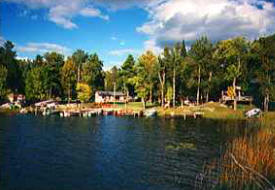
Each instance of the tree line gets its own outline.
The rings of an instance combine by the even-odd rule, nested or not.
[[[34,60],[17,60],[12,42],[8,41],[0,48],[0,99],[5,99],[6,95],[11,92],[24,93],[27,99],[32,101],[44,100],[49,98],[60,97],[69,101],[72,99],[79,99],[82,101],[88,101],[93,95],[96,90],[121,91],[125,92],[128,96],[137,97],[141,99],[145,106],[146,102],[158,102],[162,107],[166,104],[174,106],[181,104],[187,99],[193,100],[198,104],[212,100],[218,100],[221,95],[221,91],[227,89],[230,85],[236,93],[237,86],[240,86],[244,93],[253,96],[255,104],[262,107],[266,112],[269,108],[270,101],[274,101],[275,91],[275,34],[250,41],[243,37],[237,37],[212,43],[206,36],[200,37],[187,49],[184,41],[177,43],[172,46],[166,46],[158,56],[151,51],[146,51],[136,59],[130,54],[120,67],[115,66],[107,71],[103,71],[103,62],[96,53],[90,54],[82,50],[77,50],[70,56],[65,59],[64,55],[54,52],[47,52],[42,56],[38,54]],[[237,101],[235,97],[234,102],[234,110],[237,106]]]

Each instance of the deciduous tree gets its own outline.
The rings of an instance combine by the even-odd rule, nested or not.
[[[77,97],[82,103],[87,102],[90,100],[92,93],[92,91],[89,85],[85,83],[77,83],[76,92],[77,90]]]
[[[153,90],[154,84],[157,79],[157,63],[158,59],[157,58],[153,53],[152,51],[145,51],[147,52],[143,54],[139,57],[138,62],[138,68],[139,70],[137,72],[139,76],[139,72],[143,73],[142,77],[144,77],[144,82],[148,84],[149,90],[149,101],[152,102]]]
[[[62,66],[61,75],[61,80],[63,88],[64,89],[66,94],[67,94],[68,99],[68,103],[69,102],[72,96],[73,89],[75,88],[77,77],[77,68],[72,59],[72,58],[69,57],[66,61],[63,67]]]
[[[29,100],[43,100],[47,98],[47,86],[45,85],[47,82],[47,75],[48,73],[45,67],[35,67],[29,71],[27,75],[25,84],[26,84],[25,88],[26,98]]]
[[[236,84],[239,77],[241,76],[243,67],[245,66],[245,59],[247,55],[248,51],[248,44],[245,38],[243,37],[237,37],[237,38],[226,40],[224,40],[218,43],[216,51],[214,55],[219,60],[221,65],[226,68],[226,72],[225,77],[228,80],[232,81],[232,85],[235,93],[236,95]],[[237,108],[237,97],[235,94],[234,101],[234,110],[238,109]]]

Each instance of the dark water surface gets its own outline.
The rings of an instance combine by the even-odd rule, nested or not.
[[[0,116],[0,190],[7,190],[103,190],[107,189],[137,190],[150,189],[154,190],[169,189],[193,189],[194,182],[197,174],[202,170],[203,164],[218,156],[223,142],[227,139],[226,130],[231,125],[236,128],[244,123],[207,120],[185,120],[179,119],[167,120],[159,118],[151,119],[142,118],[136,119],[132,118],[107,116],[106,117],[80,118],[38,117],[30,115],[19,115],[15,116]]]

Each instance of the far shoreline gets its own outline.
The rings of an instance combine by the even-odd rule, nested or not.
[[[240,120],[247,119],[244,113],[255,107],[252,105],[248,106],[248,105],[243,106],[241,105],[238,110],[235,111],[227,106],[223,104],[216,102],[211,102],[197,106],[180,106],[176,107],[164,108],[160,106],[150,105],[144,110],[141,102],[133,102],[126,105],[109,104],[101,106],[95,106],[91,103],[71,104],[57,105],[53,112],[49,112],[48,114],[44,111],[43,113],[44,108],[37,111],[34,106],[30,106],[19,109],[0,109],[0,115],[4,115],[25,114],[29,113],[37,115],[50,115],[54,113],[59,115],[63,112],[71,113],[76,114],[81,117],[90,117],[93,115],[110,115],[120,116],[147,117],[157,116],[163,118],[182,118],[184,119],[189,118],[198,119],[196,118],[215,119],[227,119]],[[264,115],[271,115],[275,117],[275,112],[270,111],[263,114]],[[144,114],[147,113],[148,115]]]

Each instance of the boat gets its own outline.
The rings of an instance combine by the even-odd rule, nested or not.
[[[255,109],[252,109],[246,112],[245,115],[245,116],[249,118],[258,117],[261,115],[262,111],[258,108],[253,108]]]
[[[156,109],[147,109],[146,111],[145,109],[144,116],[149,117],[150,117],[156,116],[157,112]]]

